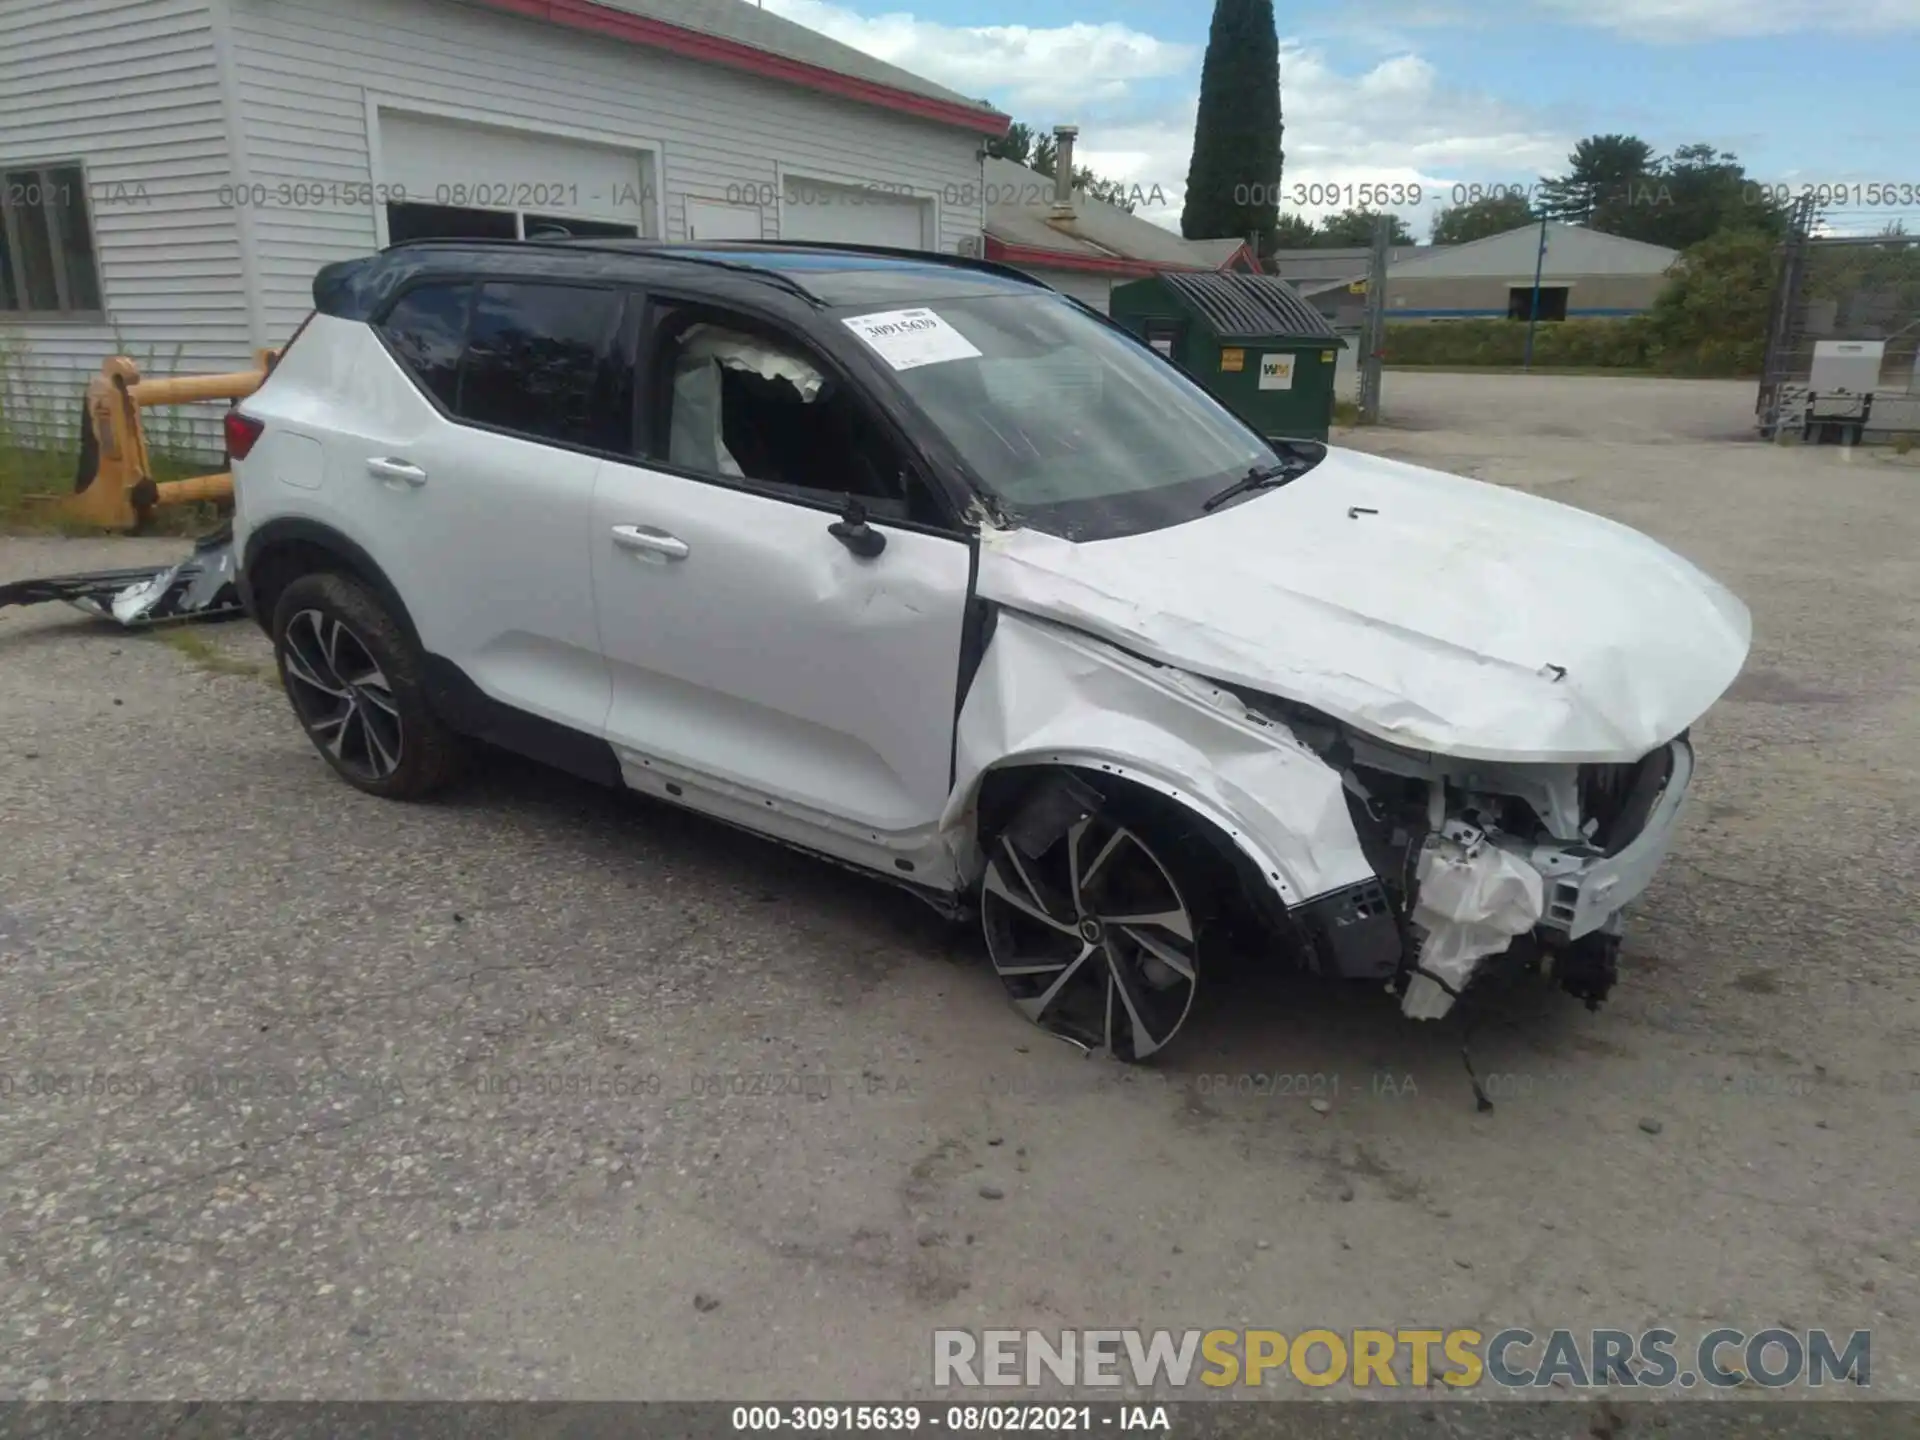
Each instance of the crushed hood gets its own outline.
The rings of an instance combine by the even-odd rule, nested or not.
[[[1163,663],[1313,707],[1387,743],[1464,758],[1520,762],[1622,762],[1636,759],[1684,731],[1727,689],[1743,665],[1752,636],[1749,611],[1734,595],[1684,559],[1631,528],[1539,496],[1351,451],[1330,449],[1322,463],[1296,481],[1178,526],[1126,538],[1077,543],[1028,529],[984,531],[977,591],[997,603],[1072,625]]]

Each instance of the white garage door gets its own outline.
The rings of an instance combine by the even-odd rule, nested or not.
[[[440,220],[440,233],[495,233],[485,228],[488,217],[515,235],[574,223],[574,233],[647,235],[652,224],[651,157],[644,152],[383,109],[379,116],[381,183],[406,190],[407,214],[388,213],[391,228],[432,231]],[[433,216],[428,210],[468,212],[466,216]]]
[[[684,201],[686,238],[695,241],[758,240],[762,238],[762,213],[760,208],[720,203],[689,197]]]
[[[882,191],[810,181],[802,177],[787,176],[783,188],[781,211],[782,238],[787,240],[862,244],[924,250],[930,245],[931,205],[928,201]]]

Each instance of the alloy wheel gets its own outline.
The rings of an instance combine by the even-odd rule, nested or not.
[[[318,609],[298,611],[286,625],[279,652],[287,689],[299,719],[313,740],[345,771],[363,781],[380,782],[398,770],[403,752],[403,728],[399,708],[387,677],[364,641],[346,624]]]
[[[1173,875],[1139,834],[1098,814],[1082,818],[1039,857],[1024,856],[1005,835],[993,841],[983,882],[982,919],[990,958],[1017,1008],[1037,1025],[1089,1049],[1103,1048],[1122,1060],[1141,1061],[1167,1045],[1184,1023],[1197,989],[1196,926]]]

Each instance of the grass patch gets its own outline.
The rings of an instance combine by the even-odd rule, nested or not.
[[[1529,357],[1527,323],[1521,320],[1477,319],[1389,322],[1385,337],[1385,360],[1388,367],[1419,366],[1470,369],[1520,369]],[[1534,326],[1531,353],[1532,369],[1618,371],[1655,369],[1649,329],[1642,317],[1616,319],[1573,319]]]
[[[1332,417],[1332,424],[1337,427],[1353,428],[1367,423],[1357,401],[1345,399],[1336,399],[1333,406]]]
[[[39,497],[63,497],[72,493],[78,455],[71,451],[53,451],[0,443],[0,530],[17,533],[97,534],[98,528],[69,519],[54,502]],[[141,533],[157,535],[198,535],[212,529],[221,519],[217,508],[212,504],[198,503],[158,508]],[[219,466],[204,459],[153,454],[153,478],[161,483],[217,471]]]
[[[19,519],[31,519],[37,507],[30,497],[40,493],[66,494],[71,491],[74,475],[73,457],[15,446],[0,447],[0,519],[11,523]]]
[[[78,457],[81,391],[46,386],[22,337],[0,328],[0,531],[78,534],[99,533],[98,529],[69,520],[54,501],[73,493]],[[209,445],[204,432],[196,433],[194,412],[205,410],[198,406],[168,406],[143,411],[142,420],[156,483],[219,471],[221,464],[204,453]],[[164,507],[156,511],[143,533],[166,535],[200,534],[218,524],[218,510],[210,504]],[[184,347],[176,344],[169,353],[130,345],[115,327],[113,337],[114,352],[132,357],[144,375],[164,376],[179,373]]]
[[[1611,318],[1576,318],[1534,326],[1530,370],[1572,374],[1609,374],[1751,379],[1757,375],[1764,338],[1765,298],[1761,295],[1761,328],[1749,336],[1743,319],[1728,334],[1715,313],[1699,324],[1656,308],[1659,314]],[[1388,368],[1430,368],[1476,372],[1511,373],[1521,371],[1528,356],[1528,325],[1526,321],[1488,318],[1406,321],[1390,319],[1386,329],[1385,358]]]
[[[277,676],[272,668],[259,662],[231,655],[215,645],[189,621],[164,626],[148,632],[160,643],[182,655],[197,668],[209,674],[249,677],[272,683],[277,683]]]
[[[1435,364],[1390,364],[1384,367],[1389,372],[1517,375],[1524,374],[1566,376],[1597,376],[1627,378],[1671,378],[1651,369],[1624,367],[1536,365],[1530,370],[1521,365]]]

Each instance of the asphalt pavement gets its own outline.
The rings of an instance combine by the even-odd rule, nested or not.
[[[1010,1011],[975,939],[898,892],[690,816],[503,758],[438,804],[388,805],[339,784],[308,747],[274,683],[265,641],[245,623],[136,636],[53,606],[0,617],[0,1397],[829,1398],[929,1395],[935,1327],[1475,1325],[1872,1329],[1875,1394],[1920,1399],[1920,1014],[1914,896],[1920,780],[1920,459],[1769,447],[1725,438],[1731,393],[1702,388],[1691,432],[1675,393],[1522,377],[1389,376],[1388,427],[1358,437],[1364,447],[1535,489],[1640,527],[1698,561],[1752,604],[1758,636],[1748,672],[1694,732],[1702,767],[1672,860],[1637,910],[1618,991],[1598,1014],[1544,985],[1489,1001],[1471,1043],[1494,1110],[1474,1106],[1454,1025],[1404,1021],[1391,1001],[1255,971],[1224,977],[1172,1056],[1148,1069],[1083,1058]],[[0,578],[170,559],[179,541],[0,540]]]

